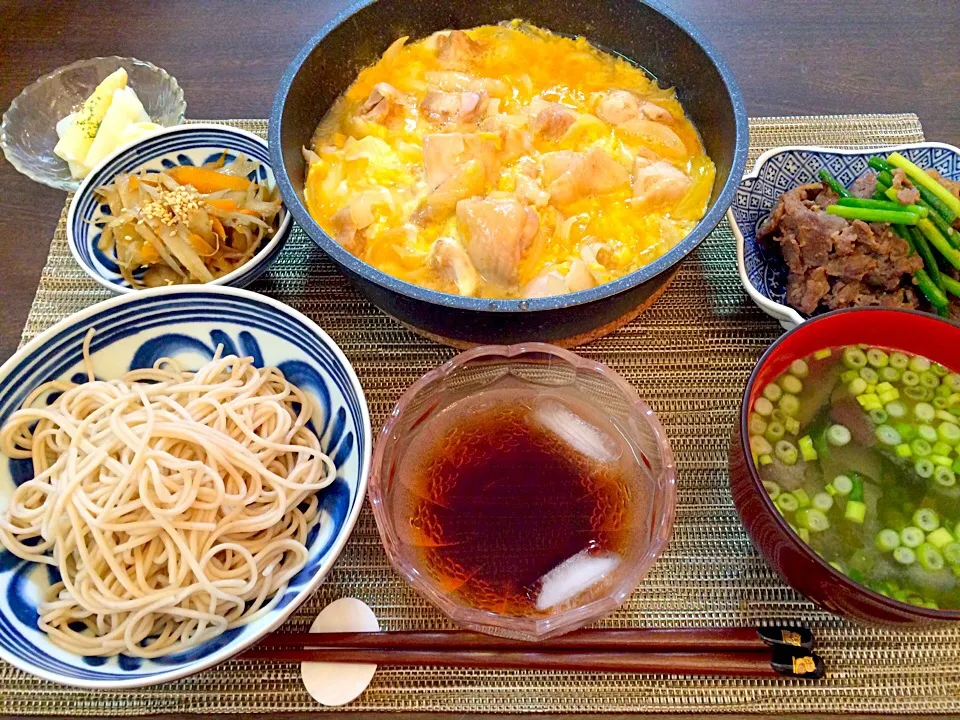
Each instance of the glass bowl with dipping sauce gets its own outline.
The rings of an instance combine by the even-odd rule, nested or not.
[[[576,629],[613,611],[632,593],[670,539],[675,512],[676,476],[673,456],[661,423],[628,383],[609,368],[548,344],[479,347],[460,355],[417,381],[402,397],[384,426],[376,447],[370,482],[371,503],[383,544],[395,569],[422,595],[455,622],[471,630],[528,640],[546,639]]]

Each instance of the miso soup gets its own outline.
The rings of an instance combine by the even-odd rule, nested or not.
[[[862,345],[824,349],[794,363],[755,397],[749,420],[750,446],[755,465],[775,506],[803,541],[840,572],[883,595],[925,607],[960,609],[960,408],[960,375],[923,357]]]

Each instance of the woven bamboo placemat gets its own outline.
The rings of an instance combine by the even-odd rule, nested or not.
[[[679,464],[679,501],[673,541],[628,604],[602,623],[611,627],[693,625],[747,625],[778,621],[803,621],[815,629],[830,671],[826,681],[813,685],[784,680],[754,681],[601,674],[453,669],[387,669],[379,671],[369,689],[346,709],[476,712],[807,712],[960,712],[960,629],[912,632],[860,627],[823,613],[784,585],[762,562],[740,526],[727,487],[727,449],[743,386],[758,356],[780,332],[778,325],[754,307],[742,290],[736,273],[733,237],[725,221],[684,264],[673,286],[650,310],[618,332],[580,349],[581,354],[607,363],[626,377],[662,418]],[[350,287],[333,266],[300,230],[296,230],[277,263],[253,288],[288,303],[315,319],[340,345],[354,365],[366,391],[375,431],[406,387],[427,370],[450,358],[454,351],[419,338],[379,312]],[[57,687],[0,664],[0,714],[128,715],[191,712],[244,713],[319,710],[300,684],[298,665],[229,662],[190,678],[160,687],[123,693],[89,692]],[[365,509],[351,539],[326,583],[294,616],[287,627],[305,629],[322,606],[341,596],[356,596],[371,605],[387,630],[447,628],[447,623],[390,571],[370,513]],[[923,140],[922,129],[915,115],[765,118],[751,121],[751,160],[771,146],[798,144],[859,147]],[[84,276],[67,251],[61,218],[23,336],[27,340],[57,320],[109,295]],[[237,120],[230,123],[265,135],[266,121]]]

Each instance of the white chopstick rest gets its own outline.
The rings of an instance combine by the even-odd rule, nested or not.
[[[377,668],[375,664],[318,662],[302,662],[301,667],[302,680],[309,694],[318,702],[326,706],[339,706],[349,703],[363,693],[370,683]],[[340,598],[324,608],[311,626],[310,633],[339,632],[372,632],[380,630],[378,620],[369,606],[356,598]]]

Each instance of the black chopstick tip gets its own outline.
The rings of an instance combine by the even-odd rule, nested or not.
[[[774,670],[786,677],[811,680],[819,680],[825,676],[825,666],[822,658],[818,655],[801,648],[776,647],[770,664]]]
[[[800,626],[772,626],[758,628],[758,634],[762,641],[771,647],[801,648],[807,650],[814,650],[814,639],[811,629]]]

